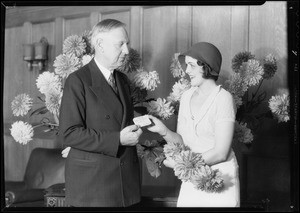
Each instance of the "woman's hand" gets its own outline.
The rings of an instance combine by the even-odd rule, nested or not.
[[[174,168],[176,163],[172,158],[168,157],[163,161],[163,163],[166,167],[173,168]]]
[[[67,158],[68,155],[71,148],[72,147],[66,147],[61,153],[63,158]]]
[[[152,132],[155,132],[163,136],[165,136],[167,134],[168,128],[157,118],[151,115],[149,115],[149,119],[154,123],[154,125],[150,125],[147,129]]]

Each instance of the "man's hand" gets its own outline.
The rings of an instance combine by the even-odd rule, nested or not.
[[[142,131],[140,127],[136,125],[132,125],[125,127],[120,133],[120,141],[121,145],[131,146],[135,146],[138,143],[140,135],[142,134]]]
[[[71,148],[72,147],[66,147],[61,153],[63,158],[67,158],[68,155]]]

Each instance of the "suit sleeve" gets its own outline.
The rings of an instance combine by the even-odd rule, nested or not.
[[[78,76],[73,73],[67,78],[64,86],[64,90],[62,99],[61,104],[59,120],[59,137],[63,144],[67,146],[85,151],[91,152],[95,152],[100,153],[111,156],[116,157],[118,151],[120,138],[120,131],[103,130],[99,130],[87,127],[85,120],[86,120],[86,108],[85,93],[84,84]]]

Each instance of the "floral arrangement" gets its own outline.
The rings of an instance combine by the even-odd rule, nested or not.
[[[30,95],[25,93],[17,95],[14,99],[11,104],[13,115],[19,117],[23,117],[29,113],[29,116],[38,115],[45,115],[41,120],[39,124],[33,124],[20,120],[14,122],[10,128],[11,134],[15,141],[24,145],[31,141],[34,134],[34,129],[43,126],[48,128],[43,131],[54,131],[58,132],[59,124],[58,118],[62,95],[63,95],[63,86],[66,79],[70,74],[90,62],[94,56],[94,52],[90,40],[91,32],[84,32],[82,35],[71,35],[64,40],[63,45],[62,54],[58,55],[55,60],[53,66],[55,67],[54,72],[45,71],[38,76],[36,80],[36,85],[41,94],[37,99],[43,103],[43,106],[33,110],[33,99]],[[133,102],[135,106],[135,110],[144,112],[143,106],[138,106],[145,102],[153,100],[151,99],[146,99],[148,90],[153,91],[160,82],[159,77],[156,71],[148,72],[141,67],[141,60],[137,51],[133,49],[130,49],[122,64],[118,69],[127,74],[131,82],[132,96]],[[46,113],[50,114],[50,118],[46,116]]]
[[[172,142],[165,145],[163,149],[165,156],[172,159],[176,162],[174,168],[174,172],[177,177],[184,182],[189,181],[194,184],[195,188],[199,190],[203,190],[207,192],[217,192],[221,190],[224,185],[222,177],[221,179],[221,174],[218,170],[214,170],[203,161],[201,153],[196,153],[192,152],[190,148],[181,142]]]
[[[254,55],[247,51],[245,52],[241,52],[235,55],[232,60],[232,67],[233,73],[230,79],[225,82],[224,88],[232,94],[234,98],[237,110],[235,127],[234,142],[241,142],[249,147],[255,137],[255,132],[259,127],[259,120],[265,117],[277,119],[280,122],[289,120],[289,95],[288,90],[281,90],[280,94],[273,96],[269,99],[269,109],[263,112],[259,112],[258,107],[266,102],[266,91],[261,92],[261,86],[263,82],[272,78],[275,74],[277,70],[277,60],[273,54],[269,54],[261,61],[257,60]]]

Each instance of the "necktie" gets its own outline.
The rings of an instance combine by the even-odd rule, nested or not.
[[[108,82],[116,94],[118,95],[118,92],[117,87],[115,81],[115,77],[114,79],[113,73],[111,73],[108,79]]]

